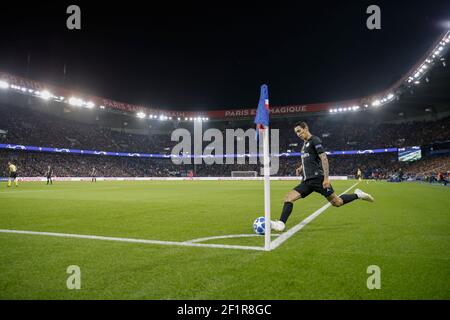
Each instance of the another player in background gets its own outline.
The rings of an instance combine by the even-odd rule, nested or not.
[[[7,187],[11,187],[11,182],[14,181],[16,187],[18,187],[17,172],[17,167],[13,164],[10,162],[8,162],[8,166],[9,174],[8,183]]]
[[[437,178],[438,182],[439,182],[446,186],[448,183],[448,182],[444,174],[442,173],[444,172],[439,172],[437,176]]]
[[[96,180],[97,172],[95,167],[93,167],[91,173],[91,182],[96,182]]]
[[[297,174],[302,173],[303,177],[302,182],[287,194],[284,200],[284,205],[282,211],[281,216],[279,221],[271,221],[271,229],[281,232],[285,229],[285,225],[293,209],[293,203],[301,198],[305,198],[313,192],[321,193],[333,206],[338,207],[342,206],[357,199],[373,202],[375,198],[357,188],[354,194],[345,194],[340,196],[336,195],[329,181],[329,166],[327,156],[321,141],[318,137],[311,134],[308,125],[304,122],[297,122],[294,128],[296,135],[304,141],[301,159],[302,163],[300,167],[296,170]]]
[[[362,181],[362,173],[359,167],[357,170],[357,172],[356,176],[359,181]]]
[[[47,183],[48,186],[49,182],[52,186],[52,179],[53,171],[51,166],[49,165],[46,173]]]
[[[401,183],[404,179],[403,180],[404,174],[401,168],[399,168],[398,175],[399,180]]]
[[[378,180],[378,177],[379,175],[377,170],[376,170],[372,172],[372,179],[376,181]]]

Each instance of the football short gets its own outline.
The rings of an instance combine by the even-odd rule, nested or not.
[[[323,185],[323,176],[321,177],[315,177],[302,182],[297,186],[293,189],[299,193],[300,193],[301,197],[305,198],[313,192],[315,192],[319,193],[325,197],[328,197],[334,193],[333,186],[332,188],[331,184],[329,188],[324,188]]]
[[[12,179],[16,179],[17,177],[17,172],[11,172],[10,175],[11,180]]]

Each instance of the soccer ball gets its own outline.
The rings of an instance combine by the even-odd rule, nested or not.
[[[265,231],[265,217],[260,217],[256,219],[253,224],[253,228],[256,234],[263,235],[264,235]]]

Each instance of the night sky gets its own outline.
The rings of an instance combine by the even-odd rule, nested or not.
[[[283,105],[335,101],[359,97],[376,93],[389,87],[417,62],[446,28],[450,28],[450,1],[317,1],[312,4],[272,1],[272,7],[263,2],[197,2],[169,2],[164,6],[154,4],[150,1],[102,2],[55,2],[43,3],[38,7],[21,2],[16,4],[0,4],[0,70],[86,93],[122,101],[166,109],[197,110],[255,107],[259,97],[259,86],[263,83],[269,84],[271,105]],[[69,31],[66,27],[66,7],[72,3],[81,6],[81,30]],[[373,31],[366,28],[366,8],[371,4],[380,5],[382,29]]]

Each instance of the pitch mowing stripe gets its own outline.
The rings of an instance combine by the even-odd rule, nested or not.
[[[280,246],[280,245],[286,241],[310,222],[332,205],[328,203],[322,207],[309,216],[298,224],[293,227],[286,232],[280,235],[277,239],[272,242],[271,243],[271,248],[269,249],[273,250]],[[359,184],[359,182],[357,182],[349,188],[342,193],[339,195],[341,195],[347,192]]]
[[[215,248],[230,249],[247,250],[251,250],[264,251],[263,247],[244,246],[232,245],[210,244],[205,244],[185,242],[176,242],[168,241],[152,240],[140,239],[126,238],[110,237],[90,235],[68,234],[64,233],[42,232],[30,231],[18,230],[0,229],[0,233],[19,234],[35,235],[48,236],[58,237],[75,238],[96,240],[111,241],[134,243],[154,244],[161,245],[179,246],[196,247]]]

